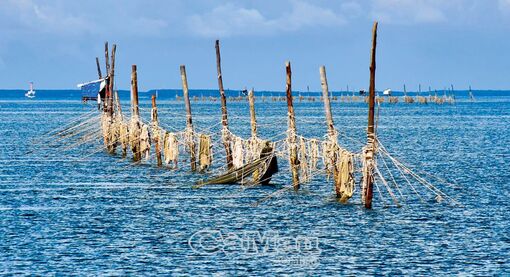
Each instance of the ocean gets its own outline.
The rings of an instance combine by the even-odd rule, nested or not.
[[[401,194],[398,207],[381,184],[381,194],[374,192],[374,208],[368,211],[361,205],[359,186],[347,205],[336,201],[332,180],[321,173],[315,176],[297,192],[285,189],[291,181],[286,159],[279,158],[280,171],[273,177],[272,186],[245,188],[238,185],[213,185],[198,189],[191,186],[203,176],[192,172],[184,161],[177,170],[156,167],[154,160],[134,165],[130,159],[105,153],[100,139],[71,148],[71,142],[52,137],[46,142],[48,132],[60,128],[78,117],[97,110],[94,103],[82,104],[79,91],[38,91],[35,99],[25,99],[21,90],[2,90],[0,97],[0,273],[18,275],[156,275],[265,275],[282,274],[317,275],[510,275],[510,213],[509,209],[510,187],[510,91],[474,91],[476,101],[469,101],[466,92],[456,92],[456,104],[380,104],[377,136],[389,152],[424,177],[437,176],[432,183],[461,204],[454,204],[446,198],[441,200],[415,181],[415,187],[422,187],[417,196],[400,176]],[[332,110],[341,145],[352,152],[360,152],[366,140],[367,104],[332,101]],[[287,108],[284,102],[261,101],[259,96],[256,105],[259,137],[281,139],[287,128]],[[323,102],[299,102],[296,96],[295,105],[298,135],[322,139],[326,133]],[[173,91],[158,90],[159,120],[165,129],[179,131],[185,127],[184,103],[176,100]],[[216,133],[220,131],[221,110],[219,102],[192,101],[193,122],[199,132]],[[229,121],[232,132],[246,138],[250,135],[248,103],[228,102]],[[141,114],[146,122],[150,122],[150,98],[151,92],[140,93]],[[126,91],[120,93],[124,113],[129,114],[129,97]],[[207,96],[217,90],[191,91],[192,96]],[[214,164],[224,163],[221,153],[214,153]]]

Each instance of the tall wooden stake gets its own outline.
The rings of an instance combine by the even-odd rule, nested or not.
[[[329,96],[329,90],[328,86],[325,66],[321,66],[320,69],[321,85],[322,89],[325,113],[326,117],[326,121],[328,132],[328,139],[336,145],[337,141],[337,135],[335,130],[334,125],[333,119],[331,111],[331,106]],[[332,166],[333,164],[333,178],[335,186],[335,190],[338,198],[343,197],[340,189],[341,184],[337,181],[341,180],[338,177],[339,172],[338,171],[337,164],[338,160],[336,155],[333,155]]]
[[[107,76],[110,71],[109,57],[108,42],[105,42],[105,55],[106,71]]]
[[[137,120],[139,117],[139,109],[138,104],[139,106],[138,97],[137,74],[137,67],[136,65],[132,65],[131,82],[131,106],[132,110],[131,111],[132,117],[136,117]]]
[[[228,130],[228,120],[227,113],[226,98],[223,85],[221,69],[221,60],[220,51],[219,40],[215,41],[216,54],[216,58],[218,79],[218,83],[221,100],[222,118],[222,124],[224,129]],[[226,153],[226,157],[228,169],[231,169],[233,166],[232,149],[231,148],[230,141],[225,137],[223,141]]]
[[[251,143],[253,143],[253,146],[257,144],[258,143],[257,138],[257,127],[255,109],[255,105],[254,92],[253,88],[251,89],[250,89],[248,93],[248,97],[250,113],[251,136]],[[255,170],[252,176],[255,183],[260,181],[260,172],[258,168],[257,170]],[[262,155],[258,155],[257,157],[253,157],[254,161],[255,160],[262,157]],[[264,150],[261,151],[264,152]]]
[[[293,182],[293,186],[295,191],[299,190],[300,186],[299,179],[299,163],[297,155],[297,141],[296,132],[295,117],[294,113],[292,93],[291,82],[291,67],[290,62],[286,61],[286,95],[288,111],[288,137],[290,152],[290,163],[292,174]]]
[[[131,149],[133,150],[133,157],[134,161],[140,161],[142,154],[140,151],[139,139],[140,133],[139,114],[139,108],[137,78],[137,66],[132,64],[131,83],[131,118],[130,133],[134,133],[133,137],[130,134],[130,144],[132,145]]]
[[[326,116],[326,120],[328,129],[328,134],[334,138],[335,134],[334,124],[331,112],[331,106],[329,96],[329,92],[325,66],[321,66],[320,69],[321,84],[323,95],[324,103],[324,107]]]
[[[158,116],[156,102],[156,95],[152,95],[152,113],[153,133],[155,145],[155,150],[157,161],[157,166],[162,166],[162,162],[161,147],[162,143],[160,141],[160,134]]]
[[[251,136],[252,138],[256,138],[257,136],[257,128],[256,121],[255,108],[254,92],[252,88],[248,93],[249,106],[250,110],[250,114],[251,132]]]
[[[372,208],[373,186],[374,157],[375,151],[375,138],[376,140],[374,123],[375,107],[375,82],[376,60],[377,29],[378,24],[376,21],[373,26],[373,31],[371,55],[370,74],[369,97],[368,127],[367,132],[367,144],[365,158],[364,178],[365,178],[363,186],[364,202],[365,207],[369,209]]]
[[[103,112],[107,113],[108,111],[108,97],[109,91],[108,93],[109,87],[109,78],[107,78],[106,83],[107,86],[106,86],[104,98],[102,100],[101,98],[101,103],[103,106]],[[109,57],[108,42],[105,42],[105,63],[106,73],[105,71],[106,76],[104,77],[108,77],[110,70]]]
[[[102,74],[100,64],[99,59],[100,58],[96,57],[96,63],[98,74],[99,79],[103,78],[102,77]]]
[[[113,115],[113,96],[114,86],[115,66],[115,65],[116,44],[113,44],[111,55],[111,61],[109,75],[108,73],[109,79],[109,96],[108,101],[109,111],[110,115]]]
[[[190,156],[191,170],[196,172],[196,148],[193,134],[194,134],[192,119],[191,107],[190,103],[187,78],[185,66],[181,64],[180,69],[183,91],[183,96],[185,104],[186,112],[186,130],[189,137],[187,138],[188,142],[188,147],[190,151]]]

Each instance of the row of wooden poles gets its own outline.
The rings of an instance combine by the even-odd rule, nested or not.
[[[368,105],[367,145],[363,148],[363,171],[362,200],[366,208],[371,208],[372,204],[376,143],[376,137],[374,119],[374,109],[376,101],[375,82],[376,59],[377,22],[373,24],[372,37],[369,95],[367,99]],[[288,141],[290,146],[289,153],[293,187],[296,191],[300,188],[297,140],[297,134],[292,92],[292,77],[291,64],[287,60],[285,64],[286,70],[286,99],[288,111]],[[114,86],[116,45],[114,43],[111,55],[111,64],[109,63],[108,48],[107,42],[105,48],[107,83],[103,112],[113,120],[113,98],[112,94]],[[322,94],[326,117],[328,136],[337,138],[331,110],[330,98],[325,66],[321,66],[320,71]],[[217,39],[215,43],[216,52],[217,78],[221,104],[222,118],[221,122],[224,129],[229,130],[227,107],[227,98],[224,90],[221,66],[220,45]],[[185,66],[181,64],[180,69],[186,113],[186,129],[193,132],[192,114]],[[131,81],[131,116],[139,119],[138,85],[137,80],[137,66],[132,64]],[[252,137],[257,135],[253,90],[250,90],[249,95],[250,116]],[[232,149],[229,141],[223,140],[226,156],[226,163],[229,170],[233,168]],[[196,170],[196,153],[194,141],[190,140],[190,160],[192,172]],[[161,142],[155,139],[155,147],[158,166],[162,165],[161,151],[162,147]],[[156,98],[153,94],[152,99],[153,115],[152,113],[153,125],[158,123]],[[115,153],[115,146],[105,138],[105,144],[111,153]],[[97,67],[99,78],[103,77],[101,71],[98,58],[96,58]],[[141,158],[141,154],[134,151],[134,159],[138,162]],[[120,113],[120,100],[115,102]]]
[[[447,95],[440,96],[436,94],[435,95],[421,96],[419,95],[414,97],[409,95],[400,96],[376,96],[375,103],[386,103],[395,104],[400,102],[410,104],[414,103],[423,104],[451,104],[455,103],[455,99],[453,96]],[[351,103],[363,102],[368,103],[369,99],[369,96],[348,95],[343,95],[339,96],[330,96],[330,101],[333,101]],[[325,97],[321,96],[308,96],[298,95],[298,102],[314,102],[318,101],[323,102]],[[271,101],[272,102],[286,102],[286,96],[268,96],[262,95],[259,99],[263,102]],[[195,96],[191,97],[193,102],[217,102],[219,98],[212,96]],[[249,101],[249,97],[241,95],[239,96],[231,96],[226,98],[230,102],[240,102]],[[176,95],[176,101],[182,101],[183,97]]]

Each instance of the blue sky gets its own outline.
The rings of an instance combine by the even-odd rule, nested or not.
[[[416,90],[420,82],[423,89],[434,88],[441,89],[452,84],[458,90],[472,85],[474,89],[510,89],[510,0],[371,0],[351,1],[299,0],[259,1],[161,0],[95,0],[81,1],[59,0],[0,0],[0,88],[26,88],[28,81],[35,81],[37,88],[74,88],[78,83],[96,78],[95,56],[100,56],[103,65],[103,42],[117,43],[116,85],[120,89],[129,89],[131,64],[138,64],[139,87],[143,90],[158,88],[180,88],[179,64],[186,64],[190,88],[217,88],[215,63],[214,40],[221,39],[224,82],[226,88],[235,89],[250,87],[260,90],[285,90],[285,61],[290,59],[293,69],[293,86],[295,90],[320,89],[319,65],[326,65],[330,88],[334,90],[367,88],[371,30],[373,20],[379,20],[379,42],[377,62],[377,89],[393,88],[399,90],[405,82],[409,90]]]

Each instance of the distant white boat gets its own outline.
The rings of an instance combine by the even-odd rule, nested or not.
[[[392,92],[392,90],[391,89],[387,89],[383,91],[383,95],[387,95],[390,96]]]
[[[30,90],[28,90],[25,94],[26,97],[30,98],[34,98],[36,93],[36,92],[33,88],[33,82],[30,82]]]

